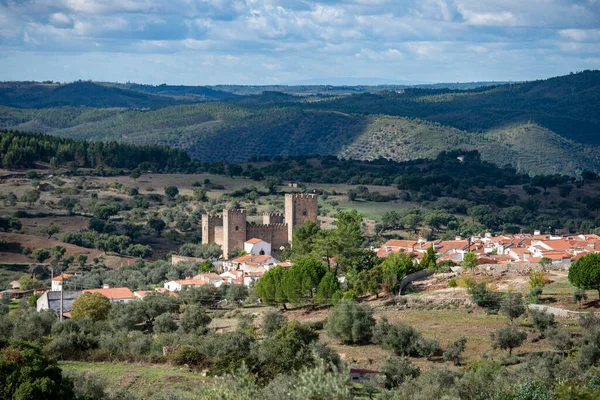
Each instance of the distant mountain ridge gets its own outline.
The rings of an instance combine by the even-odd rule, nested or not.
[[[533,82],[514,83],[464,90],[441,88],[411,88],[364,93],[302,95],[271,90],[253,94],[240,95],[221,87],[195,87],[193,94],[185,87],[163,85],[153,86],[129,84],[117,87],[108,84],[64,85],[47,99],[43,88],[28,89],[37,102],[44,105],[61,99],[72,106],[85,98],[78,90],[97,93],[98,97],[88,101],[108,104],[104,106],[37,108],[0,107],[0,128],[49,133],[66,137],[90,140],[116,140],[134,144],[156,143],[170,145],[202,160],[243,161],[256,156],[315,154],[329,154],[360,159],[390,158],[399,161],[434,156],[441,151],[450,149],[479,150],[483,158],[501,165],[510,164],[525,172],[574,174],[584,169],[600,170],[600,71],[585,71],[580,73]],[[0,83],[0,101],[5,98]],[[26,96],[22,94],[20,101],[25,102]]]

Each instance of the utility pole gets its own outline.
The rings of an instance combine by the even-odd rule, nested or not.
[[[64,296],[65,282],[65,278],[63,273],[61,282],[60,299],[60,307],[59,320],[62,321],[63,319],[63,304]]]

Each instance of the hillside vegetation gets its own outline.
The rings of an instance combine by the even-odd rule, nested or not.
[[[258,95],[239,96],[205,87],[129,85],[111,86],[82,82],[55,87],[49,94],[9,96],[6,88],[0,88],[0,104],[13,105],[18,97],[20,107],[30,104],[33,108],[0,107],[0,127],[14,130],[49,133],[74,139],[95,140],[113,140],[136,144],[161,144],[176,147],[203,161],[242,161],[261,156],[323,154],[370,160],[382,157],[398,161],[433,157],[441,151],[452,149],[478,150],[484,159],[500,165],[510,164],[527,173],[560,173],[575,174],[584,169],[593,170],[600,168],[599,138],[600,124],[598,120],[600,71],[585,72],[541,81],[483,87],[467,90],[407,88],[402,90],[337,96],[293,96],[279,91],[266,91]],[[99,94],[84,107],[76,107],[90,90]],[[45,104],[70,105],[64,107],[46,108],[36,100],[45,99]],[[43,85],[34,86],[38,92]]]

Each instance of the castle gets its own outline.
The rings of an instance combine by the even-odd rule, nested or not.
[[[255,224],[247,221],[246,209],[224,209],[222,214],[202,215],[202,243],[216,243],[222,246],[223,257],[228,258],[244,248],[244,242],[253,238],[261,239],[271,244],[273,249],[278,249],[282,246],[290,246],[294,228],[310,221],[316,222],[318,211],[316,194],[285,194],[285,213],[264,213],[262,224]]]

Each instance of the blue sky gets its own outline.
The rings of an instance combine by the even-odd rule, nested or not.
[[[445,82],[487,80],[523,80],[549,77],[586,69],[600,69],[600,0],[218,0],[0,0],[0,80],[46,80],[69,81],[84,79],[126,82],[188,84],[274,84],[315,79],[343,77],[369,77],[396,81]]]

